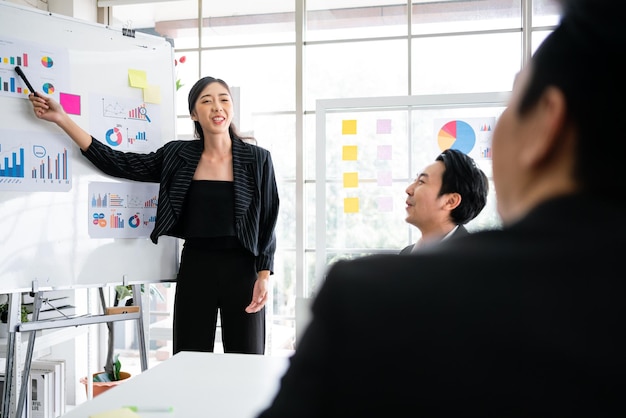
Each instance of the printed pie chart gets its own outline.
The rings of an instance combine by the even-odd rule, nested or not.
[[[122,142],[122,134],[120,130],[116,127],[115,127],[108,130],[105,135],[107,143],[112,146],[119,146]]]
[[[43,91],[47,94],[53,94],[55,90],[54,86],[52,84],[48,83],[44,83],[42,87]]]
[[[445,123],[438,132],[438,145],[442,151],[450,148],[455,149],[467,154],[473,149],[476,141],[476,136],[472,127],[466,122],[459,120],[456,120]]]
[[[128,221],[131,228],[135,229],[141,225],[141,221],[139,216],[137,215],[139,214],[134,214],[134,215],[130,217]]]
[[[41,64],[46,68],[51,68],[53,65],[53,61],[51,57],[47,56],[43,56],[41,59]]]

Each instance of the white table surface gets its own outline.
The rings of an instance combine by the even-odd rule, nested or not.
[[[288,358],[256,355],[189,352],[180,352],[169,359],[131,378],[127,381],[79,405],[64,415],[63,418],[87,418],[91,415],[131,405],[142,407],[173,407],[173,414],[139,414],[146,417],[183,418],[205,417],[234,418],[252,418],[270,403],[278,389],[280,380],[288,365]]]

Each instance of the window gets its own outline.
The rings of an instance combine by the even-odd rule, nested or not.
[[[269,332],[271,341],[270,354],[288,350],[294,337],[295,298],[314,294],[321,267],[316,264],[316,102],[322,99],[423,95],[461,94],[510,91],[513,78],[527,58],[558,21],[558,6],[553,0],[458,0],[452,1],[406,0],[307,0],[303,11],[304,1],[282,0],[231,2],[185,0],[112,7],[112,25],[122,27],[130,21],[136,29],[172,38],[175,48],[178,76],[184,84],[177,93],[177,127],[179,137],[190,137],[192,133],[186,99],[190,87],[200,76],[215,75],[240,89],[240,128],[255,134],[260,145],[271,150],[276,168],[281,196],[281,212],[277,231],[278,249]],[[403,214],[397,211],[389,214],[389,232],[379,238],[376,248],[399,249],[415,239],[413,231],[403,223]],[[327,236],[337,247],[337,253],[329,256],[326,265],[339,257],[358,257],[336,236]],[[475,222],[482,228],[497,223],[494,206]],[[425,160],[408,160],[408,173],[414,173]],[[394,192],[401,201],[404,197],[405,185],[397,184]],[[403,122],[418,130],[414,115]],[[524,13],[523,6],[528,3],[532,13]],[[377,224],[386,224],[383,218]]]

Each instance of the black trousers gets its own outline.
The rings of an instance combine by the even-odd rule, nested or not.
[[[265,308],[254,314],[245,313],[245,308],[252,299],[253,288],[257,275],[254,256],[246,249],[227,249],[223,250],[190,248],[186,247],[182,251],[180,268],[177,278],[173,322],[173,353],[181,351],[194,351],[213,352],[215,340],[218,310],[220,314],[224,353],[265,354]]]

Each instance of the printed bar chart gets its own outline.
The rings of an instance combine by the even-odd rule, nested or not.
[[[67,151],[65,148],[62,153],[57,154],[55,158],[48,156],[45,160],[41,160],[38,166],[33,168],[31,172],[31,177],[34,179],[63,180],[68,180],[68,158]]]
[[[3,72],[0,76],[0,90],[4,92],[29,94],[30,93],[28,89],[19,86],[15,77],[8,75],[8,72]],[[28,67],[29,60],[27,52],[22,54],[6,56],[0,54],[0,63],[7,66],[6,68],[12,71],[15,66]]]
[[[6,78],[0,77],[0,84],[2,87],[2,91],[15,93],[16,91],[16,87],[15,78],[13,77],[8,77],[8,82]]]
[[[20,148],[18,152],[11,152],[11,157],[5,156],[0,163],[0,177],[24,178],[24,148]],[[18,154],[19,152],[19,163],[18,160]]]
[[[100,182],[89,182],[89,216],[91,220],[89,224],[89,235],[94,238],[129,238],[148,237],[154,226],[158,204],[158,185],[143,183],[129,185],[122,183]]]
[[[71,189],[72,178],[71,161],[71,150],[62,145],[64,138],[60,136],[43,137],[6,130],[0,129],[0,190],[43,191],[66,191]]]
[[[28,54],[26,53],[22,53],[21,55],[11,56],[0,56],[0,62],[13,66],[29,67],[28,66]]]

